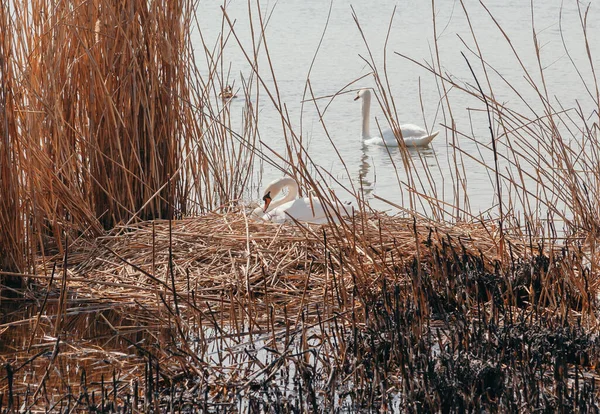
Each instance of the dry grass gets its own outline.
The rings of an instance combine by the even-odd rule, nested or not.
[[[2,61],[3,69],[3,138],[2,153],[3,229],[13,229],[0,237],[0,247],[12,261],[3,267],[8,270],[31,271],[33,256],[55,250],[62,252],[67,242],[81,236],[97,236],[119,223],[157,218],[208,210],[237,197],[252,169],[252,162],[244,151],[237,151],[230,131],[217,125],[227,125],[227,112],[215,104],[194,79],[196,75],[193,52],[189,37],[195,9],[191,1],[163,2],[87,2],[61,3],[55,7],[42,0],[14,5],[11,16],[3,9]],[[210,83],[215,83],[220,79],[216,73]]]
[[[2,7],[0,11],[0,24],[4,29],[0,35],[0,71],[2,75],[2,80],[0,86],[0,104],[3,109],[0,119],[0,129],[2,133],[0,140],[0,229],[0,268],[15,272],[23,271],[30,256],[26,254],[27,250],[24,240],[25,228],[24,216],[20,212],[24,201],[19,184],[19,175],[21,158],[19,152],[18,127],[15,119],[14,96],[17,87],[9,60],[13,52],[12,27],[6,8]],[[8,285],[15,281],[8,280]]]
[[[439,82],[442,110],[454,161],[452,178],[456,192],[453,206],[425,190],[434,180],[428,169],[403,152],[402,164],[410,176],[398,186],[408,196],[402,209],[407,215],[390,216],[372,211],[358,188],[347,189],[359,201],[356,216],[337,225],[315,226],[253,222],[238,204],[250,182],[258,159],[286,171],[330,207],[340,201],[324,183],[333,178],[312,161],[279,96],[277,85],[269,87],[258,70],[236,90],[245,101],[243,132],[236,134],[231,129],[228,104],[219,95],[229,81],[222,54],[227,42],[241,42],[225,12],[222,33],[215,47],[202,43],[208,76],[200,76],[190,39],[197,5],[191,1],[64,2],[56,4],[40,0],[0,8],[0,131],[0,276],[3,282],[0,357],[5,367],[0,376],[0,410],[158,411],[162,410],[319,411],[319,407],[388,408],[396,404],[408,411],[502,407],[515,410],[597,408],[598,348],[598,257],[595,236],[598,232],[598,124],[582,112],[555,108],[543,81],[538,85],[523,67],[542,103],[543,114],[522,114],[496,101],[482,50],[471,50],[466,59],[478,87],[457,83],[444,74],[438,56],[428,68]],[[459,146],[461,139],[472,139],[494,162],[479,160],[497,191],[498,209],[489,220],[469,211],[463,159],[476,157]],[[459,131],[447,91],[452,89],[478,99],[488,116],[492,142]],[[259,97],[279,110],[286,154],[277,154],[258,140]],[[254,42],[244,54],[252,67],[268,50],[261,6],[248,8]],[[392,126],[399,123],[385,68],[379,70],[370,52],[367,62],[373,72],[381,104]],[[305,92],[323,113],[307,79]],[[419,206],[427,206],[433,221],[418,215]],[[598,104],[595,78],[587,89]],[[555,233],[554,219],[567,228],[563,235]],[[583,41],[587,44],[586,22],[582,11]]]
[[[68,259],[69,286],[79,296],[117,303],[125,298],[151,312],[157,312],[165,305],[154,294],[159,292],[169,299],[168,303],[173,307],[177,296],[180,306],[206,311],[205,304],[221,305],[225,294],[227,306],[219,311],[232,326],[235,318],[261,330],[268,328],[269,307],[273,307],[275,320],[270,322],[283,323],[283,308],[296,315],[306,307],[314,311],[318,305],[329,313],[344,312],[347,298],[355,288],[367,289],[377,286],[379,279],[388,278],[397,282],[406,282],[402,270],[418,259],[424,263],[432,262],[431,247],[447,240],[462,245],[466,254],[485,257],[483,266],[492,271],[497,258],[497,236],[483,225],[466,224],[448,228],[428,222],[415,223],[412,219],[375,215],[351,224],[347,237],[334,237],[331,228],[319,226],[298,227],[253,221],[238,211],[173,221],[159,221],[142,223],[114,236],[108,236],[73,247]],[[513,244],[515,257],[522,257],[523,246]],[[419,248],[425,242],[431,246],[419,254]]]

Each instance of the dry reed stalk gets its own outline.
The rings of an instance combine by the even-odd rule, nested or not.
[[[22,272],[26,270],[27,264],[32,258],[27,253],[25,238],[27,231],[24,225],[25,217],[22,213],[24,201],[20,186],[23,176],[20,172],[21,166],[20,146],[17,137],[18,128],[16,120],[18,111],[14,104],[15,95],[19,94],[18,85],[15,81],[11,59],[14,45],[13,40],[13,31],[8,9],[3,6],[0,11],[0,25],[2,29],[0,35],[0,71],[1,75],[0,84],[0,270],[11,272]],[[10,276],[0,276],[0,284],[6,284],[12,287],[21,287],[22,281]]]

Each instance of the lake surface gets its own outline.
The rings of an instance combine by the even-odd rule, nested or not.
[[[548,0],[544,1],[484,1],[485,7],[476,1],[451,1],[430,2],[419,0],[366,2],[308,0],[261,2],[262,15],[268,20],[265,36],[278,89],[296,133],[300,134],[314,163],[345,185],[362,185],[373,208],[396,210],[375,196],[409,207],[406,183],[413,176],[414,190],[475,213],[493,211],[497,203],[494,175],[480,163],[494,164],[491,151],[480,144],[490,146],[491,138],[484,103],[456,89],[449,88],[448,98],[458,133],[453,139],[447,128],[450,124],[449,111],[441,108],[443,91],[435,76],[394,51],[428,65],[435,60],[434,16],[442,71],[460,84],[476,84],[462,53],[468,58],[485,91],[489,91],[479,59],[471,52],[479,48],[485,60],[498,74],[488,69],[495,99],[530,116],[542,108],[537,94],[525,77],[524,66],[536,83],[541,81],[533,35],[535,27],[547,89],[553,103],[569,109],[579,104],[587,117],[596,108],[574,65],[578,67],[582,78],[591,85],[593,80],[583,38],[579,12],[575,1]],[[384,72],[384,47],[390,20],[393,16],[387,47],[386,73],[400,122],[417,124],[441,132],[428,149],[409,151],[410,164],[403,163],[401,150],[363,146],[361,139],[361,103],[353,101],[358,87],[375,87],[372,70],[364,60],[369,54],[352,14],[353,7],[381,76]],[[259,129],[261,142],[281,154],[285,153],[281,117],[263,92],[259,105]],[[198,24],[206,44],[213,45],[227,23],[223,23],[221,1],[199,1]],[[229,83],[238,89],[253,70],[234,38],[230,36],[223,58],[224,70],[229,72]],[[247,1],[231,0],[225,8],[243,47],[251,53],[252,43]],[[600,3],[592,1],[587,20],[592,61],[600,67],[600,39],[593,33],[600,33]],[[265,162],[255,169],[262,174],[262,182],[258,179],[248,198],[259,199],[258,188],[283,174]],[[234,130],[242,130],[243,98],[231,101],[232,125]],[[274,91],[271,72],[262,47],[258,69],[268,88]],[[381,109],[374,98],[371,113],[371,131],[377,130],[376,118],[383,130],[388,127]],[[193,36],[199,69],[206,76],[207,67],[199,34]],[[315,97],[327,97],[346,90],[353,92],[313,102],[305,91],[307,77]],[[256,28],[259,14],[252,0],[252,18]],[[333,149],[327,133],[342,157],[347,171]],[[490,14],[494,17],[512,43],[507,42]],[[344,197],[339,185],[330,179],[330,185]],[[430,212],[430,207],[417,205],[417,211]],[[320,121],[315,103],[321,111],[326,131]],[[511,45],[519,55],[521,62],[514,55]],[[470,26],[478,39],[475,44]],[[526,107],[519,95],[532,106]]]

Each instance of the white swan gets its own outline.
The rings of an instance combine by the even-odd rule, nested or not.
[[[370,89],[360,89],[354,100],[362,99],[362,137],[366,145],[375,145],[398,146],[398,142],[394,133],[390,128],[382,132],[383,137],[376,136],[372,136],[369,129],[370,121],[370,115],[371,93]],[[424,129],[418,126],[411,124],[404,124],[400,126],[401,135],[406,146],[419,147],[426,147],[439,133],[439,131],[430,134]]]
[[[265,189],[263,194],[264,208],[259,207],[254,210],[252,215],[264,220],[279,223],[289,220],[320,224],[327,223],[327,217],[324,206],[318,198],[314,197],[296,198],[298,194],[298,185],[294,179],[290,177],[285,177],[271,182]],[[341,216],[351,215],[353,207],[349,204],[344,204],[337,209]],[[284,197],[276,201],[272,201],[286,186],[288,189],[288,194]],[[330,211],[335,222],[336,218],[335,212]]]

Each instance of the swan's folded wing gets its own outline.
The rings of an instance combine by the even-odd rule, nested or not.
[[[404,139],[416,137],[420,138],[429,135],[426,130],[416,125],[412,124],[401,124],[400,127],[402,134],[402,135]]]
[[[412,124],[404,124],[400,126],[401,132],[396,130],[399,138],[402,137],[405,142],[416,139],[421,139],[429,136],[426,130],[416,125]],[[388,130],[383,131],[383,136],[385,143],[389,146],[396,146],[396,137],[391,129],[386,129]],[[383,144],[383,142],[380,143]]]
[[[288,221],[292,221],[296,220],[300,222],[319,224],[326,224],[328,219],[320,200],[315,197],[311,199],[307,198],[299,198],[284,204],[266,213],[260,217],[264,220],[276,223],[282,223]],[[343,217],[352,216],[354,211],[357,209],[353,202],[343,202],[334,206],[340,216]],[[332,218],[334,222],[338,222],[338,218],[336,213],[332,211]],[[258,211],[257,215],[261,215]]]

